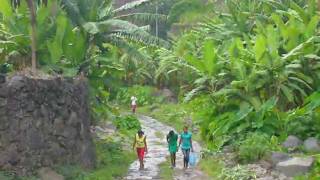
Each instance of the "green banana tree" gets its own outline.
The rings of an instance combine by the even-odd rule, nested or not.
[[[141,0],[126,4],[121,7],[114,9],[112,5],[112,1],[98,0],[91,1],[81,0],[62,0],[63,4],[72,21],[80,27],[84,31],[90,34],[92,39],[95,43],[100,44],[103,42],[108,42],[114,44],[122,49],[127,52],[132,51],[132,43],[142,44],[151,46],[155,46],[159,44],[167,44],[163,41],[151,35],[146,31],[145,27],[140,27],[123,19],[131,16],[136,17],[138,16],[148,18],[148,14],[138,13],[124,15],[120,14],[133,8],[135,8],[145,3],[150,2],[145,0],[143,1]]]

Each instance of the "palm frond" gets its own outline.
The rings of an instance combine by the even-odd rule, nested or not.
[[[108,36],[104,38],[106,38],[106,40],[108,40],[114,45],[118,47],[125,53],[137,59],[142,60],[146,59],[149,57],[137,49],[137,45],[131,42],[129,42],[118,37],[114,35],[108,35]]]
[[[127,3],[120,7],[112,11],[115,13],[117,13],[133,9],[143,5],[145,5],[159,0],[137,0],[129,3]]]
[[[78,25],[82,25],[85,21],[85,20],[80,11],[78,4],[79,2],[76,0],[63,0],[61,1],[64,6],[65,9],[73,22]]]
[[[168,18],[167,15],[162,14],[144,13],[132,13],[128,14],[117,16],[114,18],[126,20],[133,22],[146,23],[155,22],[156,20],[160,22],[166,22]]]

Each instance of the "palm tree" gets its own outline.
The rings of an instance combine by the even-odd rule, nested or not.
[[[153,20],[159,17],[165,20],[165,16],[161,15],[156,15],[148,13],[126,13],[129,11],[140,6],[153,1],[154,0],[140,0],[128,3],[118,8],[114,9],[111,0],[94,0],[90,1],[82,0],[62,0],[63,3],[68,14],[73,22],[84,31],[90,34],[90,40],[98,45],[107,42],[119,47],[124,51],[135,55],[139,54],[134,44],[141,44],[151,46],[164,45],[168,44],[164,41],[149,34],[148,32],[149,26],[139,26],[130,22],[132,20],[140,20],[140,25],[142,20]]]
[[[31,60],[32,68],[32,72],[36,73],[36,62],[37,64],[36,55],[36,13],[34,5],[33,0],[27,0],[28,8],[29,6],[30,14],[31,29],[31,39],[32,57],[32,62]]]
[[[62,0],[61,2],[74,26],[79,27],[83,33],[88,34],[87,38],[88,44],[102,47],[103,43],[107,42],[119,47],[122,51],[141,58],[143,57],[139,51],[137,51],[135,45],[140,44],[153,46],[157,46],[159,44],[165,44],[167,43],[153,36],[148,33],[148,26],[139,26],[129,22],[132,20],[145,20],[153,20],[157,18],[165,19],[165,16],[146,13],[125,13],[144,4],[153,2],[155,0],[140,0],[128,3],[118,8],[114,9],[112,5],[112,0],[94,0],[90,1],[84,0]],[[37,15],[37,4],[32,0],[26,0],[30,14],[31,36],[32,72],[36,72],[37,60],[37,43],[36,45],[37,37],[37,21],[36,23]],[[11,4],[15,9],[21,4],[21,0],[11,0]],[[37,3],[46,5],[48,4],[48,0],[41,0]]]

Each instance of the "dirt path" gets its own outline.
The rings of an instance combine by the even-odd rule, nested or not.
[[[156,120],[146,116],[139,116],[139,119],[142,125],[143,131],[146,133],[149,152],[145,158],[145,170],[139,171],[139,164],[137,160],[130,166],[128,174],[125,178],[129,180],[133,179],[137,180],[154,179],[161,179],[159,175],[160,170],[159,167],[160,164],[166,161],[166,158],[169,156],[167,148],[167,144],[165,134],[174,129]],[[180,150],[177,154],[177,167],[175,168],[173,180],[204,180],[208,179],[202,172],[194,168],[191,168],[187,170],[183,170],[182,154]],[[193,145],[196,153],[199,153],[201,149],[200,145],[195,141]]]

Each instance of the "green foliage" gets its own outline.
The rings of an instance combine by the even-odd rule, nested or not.
[[[224,165],[221,160],[214,156],[210,156],[206,157],[199,162],[199,166],[201,170],[208,174],[209,177],[215,178],[219,177],[221,173],[224,168]]]
[[[174,4],[170,10],[168,17],[168,20],[170,24],[177,22],[178,22],[183,19],[187,20],[189,23],[192,17],[193,16],[200,16],[201,14],[205,14],[206,11],[209,11],[209,7],[200,0],[181,0]]]
[[[155,97],[154,95],[156,91],[156,89],[152,87],[148,86],[146,86],[134,85],[133,87],[123,88],[122,88],[118,91],[117,96],[116,98],[119,103],[130,105],[131,103],[131,97],[133,96],[137,97],[137,105],[140,106],[150,105],[157,102],[161,102],[163,98],[159,97]]]
[[[305,139],[309,137],[318,137],[319,139],[320,124],[319,120],[320,116],[320,104],[319,97],[320,99],[320,94],[319,92],[315,92],[310,96],[306,99],[305,105],[289,112],[286,118],[286,131],[290,134],[295,135],[303,139]]]
[[[228,0],[226,4],[228,10],[226,13],[217,11],[215,16],[203,22],[177,39],[170,50],[158,50],[160,61],[157,77],[165,76],[174,79],[173,75],[167,72],[179,72],[181,86],[189,91],[184,98],[186,102],[193,99],[201,101],[203,94],[207,100],[192,111],[200,124],[202,137],[206,140],[210,148],[219,149],[225,144],[237,142],[245,138],[245,134],[249,132],[263,133],[269,135],[284,136],[288,133],[298,134],[302,137],[313,135],[317,136],[318,123],[314,121],[318,116],[315,110],[304,112],[298,109],[303,106],[307,97],[320,87],[318,55],[320,49],[318,29],[319,25],[319,18],[317,14],[315,1],[288,1],[278,2],[274,1]]]
[[[201,125],[203,132],[204,137],[208,142],[210,148],[216,149],[220,149],[220,147],[227,143],[234,142],[244,137],[247,132],[259,132],[268,134],[269,136],[278,134],[284,127],[284,121],[280,119],[277,111],[278,110],[274,108],[276,101],[274,97],[266,102],[256,109],[252,106],[247,103],[242,103],[239,108],[237,102],[228,102],[231,104],[226,104],[224,114],[219,111],[219,107],[215,107],[213,114],[202,123]],[[216,106],[213,103],[212,106]]]
[[[277,149],[278,144],[275,144],[271,142],[269,136],[259,133],[255,133],[251,134],[247,134],[247,138],[244,141],[240,142],[238,154],[238,158],[240,162],[245,163],[255,162],[259,160],[265,156],[267,152],[272,150],[279,149],[278,147]]]
[[[98,166],[97,170],[91,173],[88,177],[89,180],[97,179],[101,180],[106,179],[113,179],[121,177],[125,175],[126,175],[127,171],[126,171],[129,167],[130,163],[135,159],[135,154],[131,152],[125,151],[122,149],[121,144],[117,143],[109,142],[105,142],[101,141],[103,142],[98,142],[96,148],[97,148]]]
[[[66,180],[75,180],[73,179],[82,180],[111,180],[116,178],[120,178],[128,172],[125,171],[133,160],[134,160],[135,156],[134,154],[123,150],[121,144],[113,142],[108,142],[104,140],[99,140],[101,141],[96,142],[97,162],[97,168],[93,171],[85,171],[78,166],[74,165],[70,165],[60,166],[56,168],[57,172],[63,175]]]
[[[171,164],[169,157],[167,160],[159,165],[160,170],[160,174],[159,172],[161,179],[165,179],[170,180],[168,179],[173,179],[174,171],[171,167],[170,163]]]
[[[146,113],[150,116],[164,123],[173,127],[178,131],[182,131],[184,126],[187,125],[191,128],[192,124],[189,114],[186,108],[183,104],[165,104],[161,105],[155,105],[146,107],[141,110],[142,112]]]
[[[141,130],[141,126],[139,121],[136,116],[131,115],[127,115],[129,116],[120,116],[114,120],[114,123],[118,129],[123,130],[135,131],[135,132],[139,130],[140,128]]]

